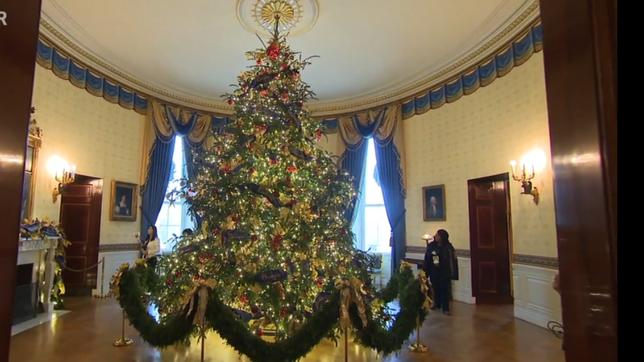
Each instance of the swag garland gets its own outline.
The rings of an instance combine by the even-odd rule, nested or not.
[[[205,317],[208,324],[237,351],[246,355],[252,360],[272,362],[297,360],[305,355],[338,325],[340,305],[340,291],[336,290],[321,308],[289,338],[273,343],[265,341],[248,330],[244,323],[231,308],[224,304],[215,291],[210,290]],[[366,307],[367,323],[364,327],[355,304],[351,304],[349,310],[352,323],[358,342],[385,354],[399,350],[415,328],[418,319],[422,323],[428,311],[424,306],[427,297],[420,287],[421,279],[414,278],[410,266],[403,264],[399,272],[393,275],[386,287],[376,295],[386,304],[398,296],[400,303],[400,309],[390,329],[384,329],[374,317],[370,308]],[[160,323],[147,313],[144,289],[153,288],[159,278],[143,263],[138,263],[132,269],[125,263],[114,277],[112,286],[121,306],[126,313],[131,323],[140,333],[143,339],[154,346],[163,347],[179,342],[188,342],[191,336],[197,334],[197,326],[193,324],[194,311],[184,310],[182,314],[166,317]]]

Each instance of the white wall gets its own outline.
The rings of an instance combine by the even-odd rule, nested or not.
[[[470,248],[467,180],[503,173],[510,171],[509,161],[513,159],[520,160],[523,154],[537,147],[545,152],[546,159],[550,160],[550,146],[547,113],[546,95],[542,53],[536,53],[525,63],[491,84],[463,97],[455,102],[413,117],[404,121],[407,179],[406,221],[408,245],[422,246],[421,234],[433,233],[440,228],[448,230],[452,242],[457,249],[466,249]],[[539,205],[535,205],[530,196],[520,194],[520,183],[510,180],[510,196],[512,223],[512,251],[516,254],[557,257],[555,218],[551,165],[548,160],[544,171],[538,174],[533,183],[541,193]],[[423,222],[422,186],[444,184],[446,196],[446,222]]]
[[[560,296],[553,290],[552,284],[557,270],[516,263],[512,265],[514,300],[514,316],[543,327],[547,327],[547,323],[552,320],[562,322]]]
[[[77,165],[77,173],[103,179],[100,244],[134,243],[133,234],[139,229],[140,209],[137,215],[137,222],[113,221],[109,220],[111,185],[112,180],[134,183],[138,184],[141,166],[144,124],[144,116],[95,96],[54,75],[51,71],[36,65],[33,95],[33,104],[36,109],[35,117],[44,134],[38,161],[38,172],[35,191],[33,217],[44,218],[59,221],[60,197],[56,203],[52,203],[52,190],[57,185],[46,165],[53,155],[57,155],[69,162]]]
[[[425,246],[419,236],[444,228],[450,233],[450,239],[457,249],[470,250],[467,180],[471,179],[510,172],[509,160],[520,160],[523,154],[538,146],[546,154],[546,167],[533,182],[540,192],[539,204],[535,205],[530,196],[520,194],[521,190],[518,182],[510,180],[511,238],[511,253],[547,257],[557,257],[555,216],[545,82],[542,53],[536,53],[525,63],[491,84],[463,97],[455,102],[413,117],[404,121],[407,180],[406,218],[408,246]],[[544,327],[549,320],[561,321],[561,308],[559,296],[552,288],[552,281],[557,270],[513,263],[512,268],[513,293],[516,317]],[[423,222],[422,186],[444,184],[446,196],[446,220],[442,222]],[[459,301],[473,304],[470,258],[459,257],[460,280],[453,283],[453,298]],[[422,255],[408,253],[407,257],[422,259]]]

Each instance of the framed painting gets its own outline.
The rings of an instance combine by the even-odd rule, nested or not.
[[[122,182],[113,180],[112,184],[110,208],[110,220],[119,221],[136,221],[137,215],[138,185],[131,183]]]
[[[440,185],[428,186],[422,188],[423,206],[423,213],[424,221],[446,221],[446,215],[445,188],[444,183]]]

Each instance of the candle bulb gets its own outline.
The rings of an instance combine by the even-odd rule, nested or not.
[[[522,179],[526,180],[525,179],[526,177],[525,168],[525,163],[523,163],[522,166]]]

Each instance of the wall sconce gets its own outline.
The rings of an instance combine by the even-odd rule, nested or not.
[[[538,188],[532,186],[531,180],[535,177],[535,169],[534,164],[528,165],[531,170],[530,175],[526,174],[526,162],[522,162],[522,166],[521,175],[517,176],[516,171],[516,161],[512,160],[510,163],[512,172],[512,178],[516,181],[520,182],[523,190],[520,194],[532,195],[534,203],[538,205],[539,197]]]
[[[50,164],[53,169],[54,178],[58,184],[53,190],[52,197],[52,201],[55,203],[57,200],[58,196],[62,193],[64,185],[69,184],[74,182],[75,178],[76,166],[69,164],[60,158],[55,156],[50,159]]]

